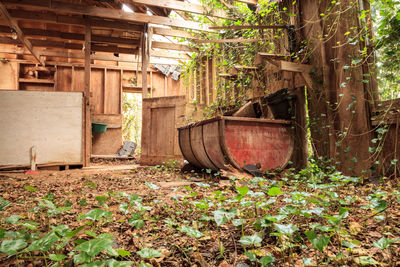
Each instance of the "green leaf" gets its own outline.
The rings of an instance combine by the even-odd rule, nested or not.
[[[129,267],[133,265],[135,263],[131,261],[117,261],[114,259],[109,259],[105,261],[106,265],[106,266],[111,267]]]
[[[17,254],[17,251],[26,247],[27,245],[26,241],[22,239],[16,239],[14,240],[4,240],[1,245],[0,247],[0,251],[9,255],[13,255]]]
[[[200,237],[204,236],[204,234],[197,230],[191,227],[184,225],[183,226],[178,228],[178,230],[187,234],[188,235],[196,238],[200,238]]]
[[[90,256],[85,252],[81,252],[73,257],[75,265],[76,264],[80,264],[88,262],[93,258]]]
[[[79,245],[74,248],[74,250],[77,250],[85,252],[91,257],[95,256],[102,251],[107,249],[111,249],[114,241],[115,240],[111,237],[107,236],[107,237],[93,239],[88,241],[86,241]]]
[[[361,266],[379,265],[381,265],[375,259],[369,256],[361,256],[357,258],[354,258],[355,263]]]
[[[282,193],[279,187],[271,187],[268,191],[267,195],[268,194],[270,196],[277,196],[282,194]]]
[[[371,207],[375,209],[375,210],[379,212],[387,208],[388,206],[388,204],[386,200],[378,199],[379,198],[374,198],[371,202]]]
[[[20,215],[12,215],[4,219],[4,222],[7,223],[11,224],[15,224],[19,221],[20,217]]]
[[[60,237],[56,235],[53,231],[52,231],[47,234],[43,236],[43,237],[37,240],[34,240],[27,249],[27,251],[48,251],[54,243],[60,239]]]
[[[131,255],[132,254],[128,251],[120,249],[118,249],[116,250],[119,256],[124,257]]]
[[[50,254],[49,257],[51,260],[56,261],[60,261],[66,258],[67,256],[60,254]]]
[[[85,198],[84,198],[80,200],[79,205],[83,207],[84,206],[88,206],[88,204]]]
[[[138,267],[151,267],[153,266],[142,262],[140,263],[139,263]]]
[[[135,213],[133,214],[132,214],[130,219],[128,220],[128,224],[132,225],[138,229],[142,228],[145,224],[143,220],[141,218],[141,214],[139,213]]]
[[[360,241],[356,240],[347,241],[343,240],[342,243],[343,246],[347,246],[346,247],[351,249],[356,247],[360,246]]]
[[[391,245],[391,244],[390,240],[385,237],[383,237],[377,241],[375,241],[374,240],[373,245],[376,247],[383,250],[384,249],[385,249]]]
[[[260,259],[260,262],[263,267],[268,266],[272,266],[272,263],[276,261],[276,259],[272,254],[268,254],[266,255]]]
[[[241,244],[249,246],[260,246],[262,241],[262,238],[257,234],[255,234],[251,236],[242,236],[239,241]]]
[[[39,190],[38,189],[34,187],[30,186],[26,186],[28,185],[24,186],[25,189],[31,192],[35,192]]]
[[[160,188],[160,187],[152,183],[148,182],[145,183],[148,188],[151,189],[156,190]]]
[[[102,209],[94,209],[85,214],[80,217],[80,219],[85,219],[94,220],[92,221],[98,220],[104,217],[106,218],[111,216],[112,214],[112,212],[110,211],[106,211]]]
[[[291,235],[295,232],[298,231],[298,227],[292,224],[285,225],[274,223],[275,228],[276,228],[279,233],[287,235]]]
[[[150,248],[144,248],[137,252],[137,254],[142,258],[146,258],[148,259],[153,258],[157,258],[161,257],[161,252],[158,250],[157,250]]]
[[[125,202],[121,203],[121,205],[120,203],[119,208],[125,215],[129,213],[129,204]]]
[[[13,204],[9,201],[1,197],[0,198],[0,212],[2,212],[7,209],[10,205],[11,205]]]
[[[330,238],[331,237],[322,235],[318,237],[315,231],[306,231],[305,233],[310,242],[321,252],[323,252],[324,247],[328,245],[330,241]]]
[[[232,209],[228,211],[227,211],[223,209],[219,209],[214,211],[213,210],[214,220],[218,226],[225,224],[228,220],[233,218],[236,216],[237,212],[237,210],[236,209]]]
[[[249,259],[252,263],[253,262],[257,261],[257,255],[249,251],[246,251],[245,254]]]
[[[249,188],[245,185],[241,187],[236,187],[237,190],[242,197],[246,195],[249,191]]]
[[[110,197],[106,196],[96,196],[95,198],[97,201],[99,206],[103,206],[108,199]]]
[[[241,225],[245,224],[246,220],[244,219],[234,219],[233,218],[232,223],[235,227],[243,226]]]

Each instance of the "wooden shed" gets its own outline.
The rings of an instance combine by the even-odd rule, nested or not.
[[[180,122],[184,122],[190,106],[187,100],[196,88],[189,92],[181,80],[175,80],[159,71],[153,64],[178,64],[190,58],[190,52],[194,50],[186,45],[170,41],[172,37],[194,38],[195,34],[190,34],[181,28],[200,31],[208,29],[196,22],[167,17],[172,10],[204,14],[220,17],[226,17],[226,13],[217,11],[212,15],[200,5],[188,5],[182,1],[106,0],[68,0],[50,1],[6,0],[0,2],[0,120],[2,124],[0,130],[0,168],[30,166],[33,157],[39,166],[89,166],[91,156],[116,154],[122,145],[122,94],[126,92],[143,94],[143,129],[142,147],[144,152],[143,163],[158,163],[169,158],[182,159],[176,137],[176,128]],[[92,122],[107,123],[109,129],[103,134],[92,134]],[[206,106],[212,96],[204,90],[202,103]],[[172,137],[165,144],[153,134],[156,130],[160,136]]]

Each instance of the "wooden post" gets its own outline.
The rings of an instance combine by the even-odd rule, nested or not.
[[[142,74],[142,98],[147,98],[148,90],[147,72],[149,63],[150,53],[150,33],[149,28],[147,22],[144,26],[144,30],[142,34],[142,40],[141,44],[142,49],[141,50],[142,62],[142,66],[141,70]]]
[[[90,64],[91,44],[91,29],[90,25],[86,22],[85,33],[85,51],[84,74],[84,78],[85,84],[84,95],[85,117],[84,148],[84,155],[83,159],[85,167],[90,165],[90,160],[92,140],[91,122],[90,85],[90,80],[91,68]]]

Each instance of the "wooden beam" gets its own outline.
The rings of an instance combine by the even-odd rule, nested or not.
[[[82,50],[84,46],[83,44],[75,43],[67,43],[63,42],[46,40],[28,39],[31,43],[33,45],[37,47],[41,47],[50,48],[48,47],[57,48],[71,50]],[[115,53],[130,54],[137,54],[138,50],[137,49],[114,46],[92,45],[92,51],[105,52]],[[0,43],[5,44],[13,44],[15,45],[20,44],[19,40],[15,40],[11,38],[5,37],[0,37]]]
[[[90,6],[79,5],[56,1],[40,0],[33,1],[29,0],[3,0],[4,3],[8,3],[19,6],[26,6],[32,9],[52,11],[56,13],[61,12],[65,13],[99,17],[107,19],[112,19],[131,22],[148,23],[156,24],[174,27],[192,29],[192,30],[209,31],[208,25],[202,25],[199,23],[191,21],[182,21],[160,16],[152,16],[140,13],[128,13],[120,10]]]
[[[263,59],[270,60],[284,59],[290,57],[290,55],[281,55],[269,53],[261,52],[260,52],[255,55],[254,63],[255,65],[262,64],[263,60]]]
[[[91,54],[91,60],[107,61],[136,63],[140,62],[137,55],[126,55],[120,54],[118,57],[114,55],[110,54]],[[171,58],[183,60],[189,59],[182,53],[175,53],[171,51],[168,52],[164,51],[154,51],[154,49],[151,53],[153,57],[150,58],[150,64],[163,64],[163,61],[154,57],[167,58]],[[60,51],[38,50],[41,56],[67,58],[84,59],[84,54],[80,53],[68,52]],[[8,48],[6,47],[0,47],[0,53],[16,54],[21,55],[29,55],[31,54],[28,50],[17,47]],[[51,64],[50,60],[48,64]]]
[[[83,18],[76,16],[70,16],[62,15],[51,13],[46,13],[34,11],[16,10],[11,10],[10,8],[9,12],[12,16],[14,18],[19,20],[38,21],[53,23],[80,26],[84,28],[85,22]],[[89,17],[87,20],[92,29],[98,28],[101,29],[109,29],[124,30],[134,32],[138,32],[142,31],[143,26],[141,25],[133,24],[128,22],[107,20],[101,19],[97,19]]]
[[[9,25],[16,33],[19,39],[23,44],[31,53],[37,61],[39,63],[44,66],[46,66],[45,65],[44,61],[40,58],[40,56],[34,48],[30,41],[24,36],[24,34],[18,25],[11,16],[2,2],[0,2],[0,12]]]
[[[204,43],[247,43],[263,41],[263,39],[241,39],[237,38],[239,39],[223,39],[205,40],[195,40],[194,42],[199,44]]]
[[[133,4],[140,4],[161,7],[169,9],[181,11],[198,14],[209,16],[212,16],[225,19],[230,19],[229,15],[225,11],[221,9],[207,10],[204,5],[173,0],[123,0],[122,2]]]
[[[91,112],[90,89],[90,84],[91,64],[90,60],[91,50],[91,30],[90,25],[86,25],[85,30],[85,50],[84,73],[84,80],[85,84],[84,93],[85,118],[85,125],[84,138],[83,136],[85,146],[84,147],[84,156],[83,160],[85,166],[89,166],[90,162],[91,148],[92,143],[91,120]]]
[[[153,29],[153,34],[157,34],[159,35],[175,37],[182,38],[193,39],[197,39],[201,37],[197,34],[192,33],[180,30],[163,28],[156,27],[152,27]]]
[[[209,27],[209,29],[214,30],[222,30],[226,29],[235,30],[257,29],[285,29],[288,27],[285,25],[234,25],[230,26],[213,26]]]
[[[147,98],[148,90],[147,72],[149,63],[150,53],[151,37],[150,32],[150,28],[146,24],[145,29],[145,30],[142,35],[141,58],[142,56],[142,99],[143,99]]]
[[[21,28],[25,35],[30,37],[35,36],[45,37],[49,37],[61,39],[81,41],[84,42],[85,38],[84,34],[64,32],[58,31],[46,30],[30,28]],[[98,43],[119,44],[129,45],[134,47],[138,47],[139,43],[138,39],[121,38],[98,35],[92,35],[92,43]],[[0,32],[10,34],[10,28],[7,26],[0,25]]]
[[[297,63],[285,61],[280,61],[278,62],[280,70],[285,71],[297,72],[304,73],[308,73],[311,71],[312,67],[312,66],[304,64]]]
[[[190,47],[186,45],[180,44],[171,43],[161,42],[153,42],[152,44],[152,48],[157,48],[161,49],[174,50],[192,52],[197,52],[197,49]]]
[[[257,5],[258,1],[259,0],[235,0],[233,1],[244,3],[246,4]]]

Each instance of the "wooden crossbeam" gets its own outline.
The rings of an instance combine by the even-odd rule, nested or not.
[[[39,54],[34,48],[30,41],[24,36],[24,34],[18,25],[11,16],[2,2],[0,2],[0,12],[9,25],[16,33],[19,39],[24,45],[31,53],[37,61],[39,63],[44,66],[45,66],[45,62],[41,59]]]
[[[35,36],[46,37],[50,37],[69,40],[73,40],[80,41],[84,42],[84,34],[55,31],[29,28],[21,28],[25,35],[30,37]],[[112,37],[97,35],[92,35],[92,42],[104,43],[113,44],[123,44],[129,46],[138,47],[139,43],[139,39],[120,38],[116,37]],[[8,26],[4,26],[0,25],[0,33],[10,33],[10,29]]]
[[[190,47],[186,45],[180,44],[170,43],[162,42],[158,42],[154,41],[153,43],[152,41],[152,48],[157,48],[161,49],[174,50],[192,52],[196,52],[197,50],[197,49]]]
[[[181,11],[198,14],[209,16],[212,16],[225,19],[230,19],[229,15],[224,10],[218,9],[212,10],[208,10],[202,5],[193,3],[189,3],[181,1],[171,0],[123,0],[123,2],[130,4],[140,4],[159,7],[176,10]]]
[[[153,34],[156,34],[166,36],[177,37],[191,39],[196,39],[200,38],[198,35],[188,32],[180,30],[163,28],[156,27],[152,27],[153,31]]]
[[[128,13],[120,10],[90,6],[79,5],[56,1],[40,0],[33,1],[29,0],[3,0],[4,3],[9,3],[13,5],[30,7],[28,8],[39,10],[45,10],[57,13],[59,12],[73,14],[83,15],[125,21],[129,22],[150,23],[174,27],[192,29],[192,30],[209,31],[208,25],[201,25],[200,23],[189,21],[182,21],[160,16],[152,16],[140,13]]]
[[[33,11],[17,10],[9,9],[9,12],[13,18],[20,20],[37,21],[69,25],[84,26],[85,20],[79,17],[75,16],[70,16],[62,15],[51,13],[45,13],[31,10]],[[142,30],[143,26],[122,21],[116,21],[97,19],[88,17],[87,21],[91,26],[94,29],[98,28],[103,29],[109,29],[124,30],[134,32],[139,32]]]
[[[196,40],[193,42],[198,43],[233,43],[249,43],[263,41],[263,39],[243,39],[237,38],[239,39],[223,39],[205,40]]]
[[[219,30],[230,29],[237,30],[256,29],[285,29],[288,27],[285,25],[233,25],[229,26],[212,26],[208,28],[210,29],[215,30]]]
[[[83,44],[75,43],[68,43],[56,41],[45,40],[31,39],[26,39],[33,45],[39,47],[43,47],[47,48],[49,47],[54,48],[58,48],[72,50],[82,50],[84,46]],[[92,51],[105,52],[115,53],[130,54],[137,54],[138,49],[133,48],[129,48],[114,46],[92,45]],[[5,44],[14,44],[12,45],[20,44],[20,40],[15,40],[11,38],[5,37],[0,37],[0,43]]]
[[[91,57],[92,60],[108,61],[136,63],[140,61],[140,58],[136,55],[126,55],[120,54],[119,56],[115,56],[111,54],[92,54]],[[178,53],[171,53],[171,51],[167,52],[162,51],[162,52],[153,50],[151,53],[150,64],[161,64],[164,62],[159,59],[154,57],[166,58],[170,58],[182,60],[186,60],[188,59],[184,54]],[[60,51],[38,50],[41,56],[67,58],[84,59],[84,55],[81,53]],[[0,48],[0,53],[14,54],[21,55],[30,55],[31,53],[26,49],[21,48],[17,47],[4,47],[4,46]],[[49,61],[48,64],[52,64]]]
[[[259,0],[235,0],[233,1],[245,3],[246,4],[257,5],[258,1]]]

